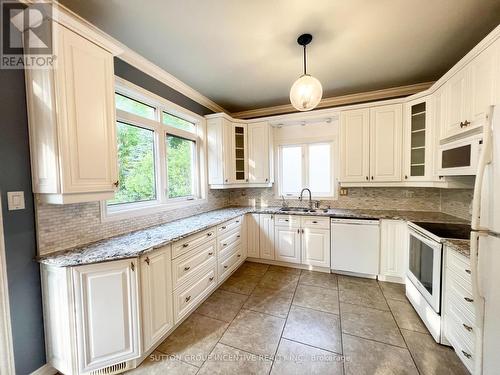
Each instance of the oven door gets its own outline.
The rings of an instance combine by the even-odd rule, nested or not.
[[[429,303],[436,313],[440,314],[441,285],[442,244],[433,240],[412,228],[410,228],[409,235],[409,264],[407,274],[408,277],[424,298]]]

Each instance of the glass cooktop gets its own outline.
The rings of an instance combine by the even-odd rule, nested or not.
[[[416,225],[441,238],[462,239],[470,239],[471,228],[469,224],[457,224],[443,223],[421,222],[412,222]]]

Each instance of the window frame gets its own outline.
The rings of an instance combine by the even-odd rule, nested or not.
[[[315,145],[326,144],[330,145],[330,166],[331,170],[330,177],[330,182],[331,190],[325,195],[318,195],[312,192],[312,199],[319,200],[338,200],[337,189],[335,183],[336,181],[337,165],[335,161],[335,155],[337,155],[337,147],[335,139],[312,139],[310,140],[303,140],[297,141],[289,140],[280,142],[276,144],[276,151],[277,155],[276,162],[276,167],[278,179],[275,191],[276,195],[275,198],[281,199],[282,195],[287,200],[297,200],[299,191],[297,195],[291,194],[285,194],[282,192],[283,180],[282,167],[283,157],[282,150],[286,147],[298,146],[302,148],[302,174],[301,179],[304,188],[309,186],[309,145]]]
[[[156,196],[155,200],[108,205],[106,201],[101,201],[101,221],[117,220],[159,212],[173,210],[182,207],[201,204],[206,202],[207,187],[206,174],[206,160],[205,156],[206,148],[206,123],[203,117],[173,103],[119,77],[115,77],[115,93],[122,95],[155,108],[155,121],[126,111],[116,109],[115,124],[119,122],[154,131],[155,180]],[[168,198],[168,192],[167,147],[166,142],[168,134],[190,140],[195,142],[195,148],[193,160],[194,164],[194,194],[184,197]],[[162,123],[162,115],[163,111],[195,124],[195,132],[191,132]]]

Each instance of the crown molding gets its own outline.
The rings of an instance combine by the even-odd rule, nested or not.
[[[423,83],[401,86],[378,90],[346,95],[327,98],[322,99],[316,108],[319,109],[372,101],[387,99],[412,95],[428,89],[435,83],[433,82],[423,82]],[[250,110],[233,113],[230,115],[235,118],[245,119],[259,117],[270,116],[279,114],[294,113],[300,113],[290,104],[276,106]]]
[[[54,12],[54,20],[58,23],[72,30],[109,51],[124,61],[166,85],[207,108],[215,112],[229,112],[213,101],[155,64],[148,60],[97,27],[57,1],[53,0]],[[20,0],[27,5],[38,2],[37,0]]]

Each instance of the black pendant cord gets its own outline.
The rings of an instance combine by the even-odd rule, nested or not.
[[[306,72],[306,45],[303,46],[304,50],[303,56],[304,64],[304,75],[308,74]]]

